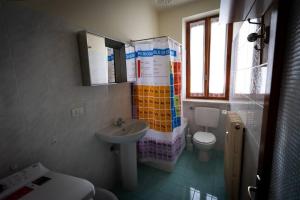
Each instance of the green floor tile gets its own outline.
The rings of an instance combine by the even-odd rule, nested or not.
[[[184,151],[179,159],[173,172],[171,173],[166,172],[140,164],[138,167],[138,182],[139,180],[138,188],[133,192],[126,192],[119,187],[114,190],[115,194],[119,197],[120,200],[161,200],[159,199],[168,200],[206,200],[207,197],[216,200],[227,200],[224,185],[224,161],[223,152],[218,151],[214,151],[209,162],[201,162],[199,161],[195,152]]]

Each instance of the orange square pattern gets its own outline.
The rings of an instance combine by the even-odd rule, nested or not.
[[[173,94],[169,86],[159,86],[137,85],[133,85],[133,102],[134,108],[135,118],[140,119],[146,120],[149,124],[150,128],[158,131],[165,132],[172,132],[172,101],[175,108],[176,117],[180,117],[181,91],[181,62],[171,62],[171,73],[173,77],[174,90]]]

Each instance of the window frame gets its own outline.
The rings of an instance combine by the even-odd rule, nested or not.
[[[227,25],[226,30],[226,52],[225,61],[226,65],[225,82],[225,95],[220,97],[216,96],[209,96],[209,81],[210,59],[210,51],[211,29],[211,18],[219,17],[219,15],[214,15],[206,17],[186,22],[186,95],[187,99],[208,99],[225,100],[229,100],[230,80],[230,73],[231,57],[232,43],[233,31],[233,27],[232,23]],[[200,21],[205,21],[205,30],[204,35],[205,33],[204,56],[204,96],[191,96],[190,89],[190,36],[191,24]]]

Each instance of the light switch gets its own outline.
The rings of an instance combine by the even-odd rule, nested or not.
[[[227,115],[228,111],[226,110],[222,110],[222,114],[225,115]]]
[[[77,108],[73,108],[71,111],[72,117],[78,117],[84,114],[84,107],[75,107]]]

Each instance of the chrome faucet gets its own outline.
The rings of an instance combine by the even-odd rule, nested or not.
[[[123,126],[121,125],[125,123],[125,122],[122,118],[118,118],[114,123],[115,126],[119,127]]]

